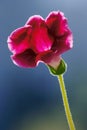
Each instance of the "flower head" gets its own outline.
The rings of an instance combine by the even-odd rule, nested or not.
[[[37,66],[39,62],[43,62],[46,64],[51,66],[55,68],[60,64],[61,58],[61,54],[72,48],[73,44],[72,32],[71,31],[68,26],[67,20],[63,13],[59,11],[53,11],[44,19],[40,16],[39,15],[35,15],[29,18],[25,25],[24,26],[19,28],[12,32],[8,38],[7,43],[8,41],[8,47],[13,54],[11,57],[13,62],[17,65],[21,67],[29,68],[31,67],[35,67]]]

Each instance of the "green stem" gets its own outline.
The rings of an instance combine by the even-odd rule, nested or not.
[[[64,107],[66,116],[70,130],[76,130],[75,127],[72,117],[72,114],[71,114],[69,105],[66,91],[63,77],[62,75],[59,75],[58,78],[60,86],[60,88],[62,96]]]

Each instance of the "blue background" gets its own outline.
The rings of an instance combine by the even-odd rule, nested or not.
[[[68,95],[70,105],[73,117],[77,130],[86,130],[87,126],[87,68],[87,12],[87,0],[65,0],[53,0],[55,1],[49,0],[44,1],[38,0],[31,0],[33,1],[27,0],[0,0],[0,130],[59,130],[68,130],[68,127],[66,119],[62,102],[61,95],[57,78],[50,75],[48,70],[45,65],[40,63],[38,67],[33,69],[25,69],[15,66],[12,62],[10,58],[11,53],[8,49],[7,44],[7,38],[10,33],[17,28],[23,26],[29,17],[33,15],[38,14],[44,17],[44,18],[48,15],[50,11],[56,10],[61,10],[65,15],[68,19],[69,25],[73,32],[74,38],[74,46],[72,50],[65,53],[63,56],[68,65],[67,73],[64,75],[66,87]]]

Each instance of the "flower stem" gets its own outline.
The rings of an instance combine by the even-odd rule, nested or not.
[[[60,86],[60,88],[62,96],[64,107],[66,116],[70,130],[76,130],[75,127],[72,117],[72,115],[70,111],[69,103],[68,102],[67,93],[65,87],[63,76],[64,75],[59,75],[58,78]]]

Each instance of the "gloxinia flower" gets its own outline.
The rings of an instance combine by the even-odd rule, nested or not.
[[[60,63],[61,59],[61,54],[72,48],[73,44],[72,32],[71,31],[68,26],[67,20],[63,13],[59,11],[53,11],[44,19],[40,16],[39,15],[35,15],[29,18],[25,25],[24,26],[19,28],[12,32],[8,38],[7,43],[8,41],[8,47],[13,54],[11,57],[13,62],[17,65],[21,67],[29,68],[31,67],[35,67],[37,66],[39,62],[44,62],[44,63],[53,67],[56,69]]]

